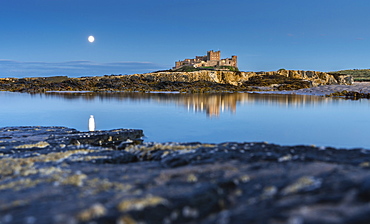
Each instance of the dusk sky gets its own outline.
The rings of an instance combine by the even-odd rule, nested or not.
[[[0,77],[21,77],[58,75],[79,76],[113,74],[126,74],[141,73],[171,68],[177,60],[203,55],[209,50],[221,50],[221,58],[237,55],[239,68],[243,71],[270,71],[282,68],[289,69],[331,71],[346,69],[370,68],[370,2],[366,0],[311,0],[307,1],[293,0],[223,0],[138,0],[132,1],[116,0],[0,0]],[[86,39],[92,34],[95,38],[95,42],[91,43]]]

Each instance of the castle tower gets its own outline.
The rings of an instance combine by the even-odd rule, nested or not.
[[[232,65],[231,66],[237,67],[237,56],[233,55],[232,58]]]
[[[182,64],[181,61],[176,61],[175,63],[175,67],[173,68],[177,68],[181,67]]]
[[[207,54],[207,61],[219,61],[221,57],[220,56],[220,51],[213,52],[215,51],[212,50],[210,51],[208,51]]]

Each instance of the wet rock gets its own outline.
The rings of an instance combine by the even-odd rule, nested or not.
[[[142,136],[142,131],[125,129],[87,133],[64,127],[9,127],[0,129],[0,223],[272,223],[370,223],[368,214],[370,210],[369,203],[370,193],[369,170],[370,152],[363,149],[337,149],[329,147],[321,148],[310,146],[285,146],[263,143],[247,143],[229,142],[220,144],[186,143],[143,143],[122,146],[123,142]]]
[[[296,193],[300,191],[310,191],[315,190],[321,187],[321,180],[314,177],[309,176],[305,176],[298,179],[298,180],[291,185],[289,185],[283,189],[282,190],[282,194],[286,195],[287,194],[291,194]]]
[[[142,142],[143,132],[142,130],[128,129],[121,129],[106,131],[80,132],[75,129],[60,127],[38,127],[40,126],[33,127],[29,127],[10,127],[0,128],[0,153],[11,153],[17,151],[25,153],[27,151],[32,151],[40,149],[54,149],[63,148],[67,146],[80,146],[84,145],[93,146],[116,147],[120,146],[123,143],[130,141],[130,143]]]
[[[344,90],[340,92],[336,92],[328,94],[325,96],[334,97],[344,97],[348,99],[351,99],[356,100],[364,98],[366,99],[370,99],[370,93],[368,92],[364,92],[350,91]],[[362,91],[361,89],[360,91]]]
[[[370,201],[370,175],[367,179],[363,180],[363,181],[360,186],[359,190],[359,194],[358,195],[360,199],[366,201]]]

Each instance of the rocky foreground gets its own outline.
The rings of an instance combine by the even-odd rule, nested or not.
[[[286,70],[282,70],[271,72],[241,72],[223,71],[205,70],[190,72],[162,72],[128,75],[115,75],[96,77],[92,77],[70,78],[65,76],[30,78],[4,78],[0,79],[0,90],[4,91],[25,92],[68,91],[94,91],[98,92],[117,91],[122,91],[129,92],[136,91],[140,92],[159,91],[171,91],[191,93],[236,91],[275,90],[292,90],[301,89],[323,85],[331,85],[335,84],[344,85],[352,85],[353,79],[351,76],[339,74],[331,74],[323,72],[313,71],[302,71]]]
[[[349,150],[308,146],[282,146],[264,143],[237,143],[231,142],[220,144],[188,143],[141,143],[142,131],[122,129],[108,131],[88,132],[79,132],[73,129],[61,127],[9,127],[0,129],[0,223],[270,223],[274,224],[283,223],[299,224],[308,223],[370,223],[370,151],[362,149]]]

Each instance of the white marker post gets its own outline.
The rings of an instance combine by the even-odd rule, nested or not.
[[[90,132],[95,131],[95,121],[93,115],[90,115],[89,121],[88,124],[88,128]]]

